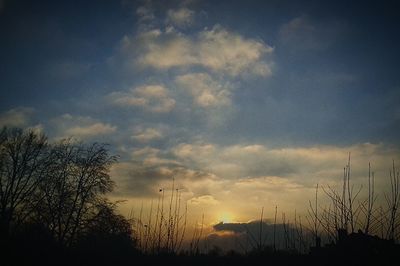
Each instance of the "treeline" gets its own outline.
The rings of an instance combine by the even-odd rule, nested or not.
[[[134,251],[135,242],[132,233],[131,223],[127,219],[116,212],[116,204],[108,200],[105,195],[113,190],[115,184],[110,178],[109,172],[111,165],[117,161],[117,156],[110,155],[106,145],[97,143],[87,144],[68,139],[55,142],[50,142],[45,135],[29,130],[3,128],[0,132],[0,247],[3,254],[2,260],[19,261],[24,258],[45,256],[37,259],[44,259],[52,254],[54,258],[64,252],[73,252],[87,255],[91,252],[95,252],[103,256],[107,254],[128,254]]]

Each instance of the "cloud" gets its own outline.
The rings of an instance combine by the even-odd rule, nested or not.
[[[186,35],[177,31],[172,28],[168,28],[164,31],[156,29],[138,33],[136,36],[124,36],[120,44],[121,60],[128,60],[127,65],[164,70],[176,67],[185,68],[193,66],[198,66],[217,73],[227,74],[231,76],[244,75],[249,74],[259,76],[268,76],[272,73],[273,62],[265,58],[272,53],[274,49],[260,40],[246,38],[237,33],[229,31],[221,26],[217,25],[210,30],[206,29],[194,35]]]
[[[66,138],[71,137],[79,139],[88,139],[100,136],[108,135],[117,131],[117,127],[112,125],[100,122],[88,116],[73,116],[69,114],[65,114],[61,116],[56,118],[51,121],[51,125],[54,127],[56,138]]]
[[[286,178],[273,176],[263,176],[265,177],[247,178],[241,179],[234,184],[242,189],[250,189],[248,190],[258,189],[266,191],[270,190],[276,190],[288,192],[300,189],[305,187]]]
[[[146,146],[148,147],[141,148],[137,148],[133,150],[132,155],[132,159],[136,160],[138,158],[136,157],[150,156],[148,155],[154,156],[160,153],[161,152],[160,149],[158,149],[150,147]]]
[[[113,166],[111,173],[112,178],[117,181],[118,188],[116,194],[132,198],[151,198],[156,196],[159,188],[170,188],[172,183],[172,179],[175,178],[175,187],[180,189],[183,194],[183,200],[188,200],[210,194],[210,192],[219,187],[220,178],[204,170],[192,168],[173,157],[168,150],[163,150],[153,147],[147,146],[142,148],[134,148],[131,153],[131,159],[127,161],[118,163]],[[204,206],[198,202],[197,206]]]
[[[166,20],[167,24],[171,24],[182,28],[189,26],[193,23],[194,17],[195,12],[187,8],[183,7],[184,8],[175,9],[171,9],[167,11],[167,18]]]
[[[177,157],[182,160],[187,161],[193,161],[197,163],[201,162],[203,160],[208,161],[210,157],[210,156],[214,156],[216,152],[216,147],[212,144],[197,144],[181,143],[171,149],[172,153]]]
[[[154,9],[148,7],[136,10],[141,22],[148,27],[139,27],[135,33],[125,35],[120,42],[113,60],[130,74],[139,73],[138,78],[149,84],[149,80],[157,83],[135,87],[128,91],[115,91],[107,97],[114,106],[134,108],[153,113],[168,113],[168,121],[179,133],[169,134],[173,139],[166,138],[165,131],[151,123],[132,132],[128,131],[130,143],[139,146],[131,149],[132,159],[117,165],[113,174],[121,183],[121,193],[131,197],[154,197],[160,187],[171,186],[172,176],[185,190],[185,198],[201,214],[201,208],[207,208],[212,213],[228,209],[245,217],[250,217],[262,206],[278,206],[291,210],[303,205],[307,208],[308,199],[313,197],[315,183],[341,183],[343,167],[347,162],[348,152],[352,152],[353,167],[352,178],[359,183],[364,179],[368,161],[376,162],[375,171],[384,175],[393,155],[397,158],[396,151],[392,151],[380,144],[365,143],[339,147],[329,146],[279,147],[257,143],[236,141],[229,137],[223,139],[223,144],[215,140],[208,142],[207,137],[211,136],[221,140],[220,132],[210,130],[205,132],[202,122],[205,118],[207,129],[214,129],[208,122],[231,108],[235,112],[236,102],[238,119],[248,118],[248,114],[261,121],[269,113],[276,117],[285,116],[298,119],[303,114],[293,111],[293,101],[289,99],[283,100],[286,109],[275,102],[274,91],[269,92],[253,91],[263,96],[258,99],[249,90],[254,86],[259,86],[251,81],[242,85],[250,88],[242,94],[248,98],[233,97],[239,83],[246,83],[245,76],[268,77],[273,71],[274,48],[253,36],[237,32],[219,25],[197,31],[187,30],[196,14],[185,8],[167,10],[167,18],[156,19]],[[286,50],[319,50],[329,48],[340,30],[340,24],[321,21],[322,25],[327,25],[327,32],[307,16],[301,16],[289,21],[279,29],[278,43]],[[247,116],[242,116],[246,104],[256,102],[268,107],[262,112],[252,112],[252,108],[245,109]],[[272,122],[264,120],[271,128],[271,134],[289,121],[276,121],[271,115]],[[263,134],[265,127],[259,124],[252,134]],[[342,76],[343,83],[351,81],[351,76]],[[302,134],[302,130],[292,130],[292,134]],[[221,119],[226,126],[228,121],[224,115]],[[205,134],[196,138],[192,134]],[[182,116],[174,117],[183,110]],[[290,129],[294,128],[296,123],[292,123]],[[321,126],[325,123],[313,123]],[[240,122],[236,128],[240,130]],[[331,38],[329,33],[335,33]],[[313,101],[308,98],[307,103]]]
[[[400,160],[397,150],[380,144],[363,143],[345,147],[325,146],[298,147],[282,148],[277,147],[273,148],[265,145],[257,144],[247,145],[241,144],[222,146],[211,143],[206,143],[196,142],[194,143],[182,143],[171,148],[171,153],[187,165],[201,169],[207,169],[209,172],[221,177],[231,179],[237,179],[259,177],[263,177],[263,182],[278,185],[279,178],[288,179],[300,185],[310,187],[314,186],[317,182],[332,182],[333,180],[340,181],[342,174],[343,166],[347,163],[349,152],[351,153],[353,168],[352,173],[354,180],[362,180],[365,176],[368,162],[373,162],[376,173],[380,172],[382,174],[386,173],[386,168],[392,159]]]
[[[134,136],[133,134],[132,138],[138,141],[143,143],[148,142],[153,140],[157,140],[163,138],[163,135],[161,131],[157,129],[153,128],[145,128],[147,129],[139,130]]]
[[[173,161],[152,155],[150,155],[147,159],[152,157],[160,160],[157,163],[153,164],[146,163],[146,159],[140,161],[121,162],[113,165],[111,171],[111,176],[117,181],[118,187],[116,191],[116,194],[132,197],[146,197],[151,198],[157,195],[159,188],[170,188],[172,183],[172,179],[175,178],[175,187],[180,189],[186,198],[198,197],[205,194],[209,194],[211,187],[218,181],[216,176],[200,170],[194,170],[171,162]]]
[[[154,148],[147,146],[143,148],[134,148],[134,149],[131,154],[132,156],[132,160],[138,162],[142,162],[140,163],[144,166],[153,167],[172,167],[181,166],[181,163],[179,161],[169,158],[171,157],[166,157],[166,152],[159,149]]]
[[[218,205],[220,202],[213,197],[214,196],[208,195],[202,195],[204,196],[195,197],[190,200],[191,204],[198,205]]]
[[[117,106],[124,107],[136,107],[140,108],[145,111],[155,113],[167,113],[171,111],[175,106],[175,100],[170,97],[167,88],[161,85],[146,85],[144,86],[136,87],[127,92],[123,91],[119,91],[113,92],[106,97],[113,104]]]
[[[205,73],[193,73],[176,77],[176,83],[189,92],[193,97],[196,104],[204,108],[218,106],[225,106],[231,104],[231,94],[229,85],[224,85],[214,80],[213,80],[211,76]]]
[[[111,169],[110,174],[113,179],[117,181],[117,187],[115,193],[116,194],[124,196],[145,197],[154,197],[156,194],[160,186],[161,181],[170,180],[170,177],[163,171],[157,168],[146,167],[138,162],[120,162],[113,165]]]
[[[39,124],[26,128],[29,130],[30,130],[36,134],[46,134],[46,132],[45,132],[43,124]]]
[[[201,64],[215,71],[224,71],[233,76],[241,74],[244,71],[248,71],[256,75],[267,76],[271,74],[271,69],[272,65],[263,61],[262,58],[265,54],[269,54],[273,52],[273,48],[257,40],[251,39],[246,39],[239,34],[230,32],[220,26],[215,26],[210,30],[204,30],[199,35],[199,55]]]
[[[30,122],[32,116],[35,110],[33,108],[23,107],[17,107],[19,108],[14,108],[7,111],[1,114],[0,115],[0,127],[5,127],[3,126],[12,127],[19,127],[23,128],[27,126]]]
[[[141,6],[136,9],[136,14],[139,18],[139,22],[150,22],[155,19],[154,11],[150,8],[145,6]]]
[[[351,177],[356,190],[360,184],[365,184],[368,173],[368,161],[372,162],[372,166],[376,179],[376,191],[385,191],[388,181],[387,177],[392,157],[396,161],[400,160],[398,151],[380,144],[361,144],[345,147],[324,146],[298,147],[289,148],[283,147],[271,147],[260,144],[239,144],[222,146],[214,143],[196,142],[192,143],[183,143],[167,148],[157,148],[149,146],[133,149],[131,160],[113,165],[112,176],[117,182],[118,188],[116,195],[127,197],[131,199],[144,198],[148,200],[156,198],[159,188],[170,189],[174,177],[176,186],[182,193],[182,201],[188,203],[191,215],[199,216],[203,213],[207,213],[206,224],[216,223],[227,217],[229,221],[245,221],[258,216],[262,206],[265,207],[265,219],[271,219],[275,206],[279,206],[279,212],[289,212],[287,218],[293,220],[292,211],[296,210],[300,215],[307,213],[308,201],[315,196],[315,185],[319,183],[319,187],[329,185],[340,189],[342,180],[343,168],[348,159],[348,151],[352,153],[352,172]],[[322,191],[319,201],[323,206],[328,202]],[[359,199],[364,199],[364,194],[360,193]]]
[[[190,38],[176,32],[174,30],[166,32],[161,32],[161,30],[157,29],[142,33],[137,36],[131,37],[125,36],[123,42],[123,51],[131,56],[132,64],[142,67],[151,67],[157,69],[168,69],[172,67],[179,67],[193,65],[197,63],[196,55],[193,53],[192,49],[194,49],[193,44]]]
[[[225,251],[231,250],[235,250],[239,252],[256,248],[259,242],[261,236],[262,245],[272,247],[274,246],[274,235],[276,248],[284,248],[285,240],[285,232],[298,233],[292,224],[283,224],[280,218],[275,225],[268,222],[252,221],[244,223],[225,223],[221,222],[212,226],[213,230],[207,237],[207,241],[212,245],[216,245]],[[312,236],[305,231],[303,237],[306,239]],[[241,243],[241,245],[232,245],[232,243]]]
[[[253,233],[257,232],[260,228],[260,221],[249,221],[251,222],[243,223],[225,223],[221,222],[212,226],[215,231],[229,231],[237,233],[244,233],[249,231]],[[262,225],[264,227],[268,227],[272,225],[266,222],[263,222]]]
[[[81,138],[85,138],[92,137],[98,135],[110,134],[116,131],[116,127],[111,125],[98,122],[90,125],[82,126],[76,126],[71,128],[66,131],[66,135],[73,136]]]
[[[252,207],[268,205],[269,209],[277,205],[284,210],[291,210],[296,209],[301,212],[306,211],[308,199],[312,198],[312,193],[315,193],[314,184],[308,185],[310,184],[304,185],[303,176],[299,176],[298,178],[289,178],[282,176],[259,176],[255,177],[247,177],[232,181],[229,185],[229,190],[224,197],[229,198],[229,199],[237,209],[241,209],[245,213],[245,203],[234,197],[239,194],[241,199],[247,199],[247,205]]]

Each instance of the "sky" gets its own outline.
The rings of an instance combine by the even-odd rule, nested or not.
[[[400,163],[400,79],[398,63],[400,59],[400,31],[396,1],[183,1],[38,1],[0,0],[0,125],[28,128],[44,132],[53,142],[69,136],[88,143],[101,142],[110,144],[110,152],[120,156],[119,162],[112,167],[111,175],[118,185],[111,198],[128,200],[120,206],[123,213],[129,213],[130,209],[146,208],[160,195],[159,189],[171,190],[172,181],[188,205],[191,221],[198,221],[205,215],[205,223],[211,227],[219,222],[245,222],[259,218],[261,208],[265,207],[265,216],[271,218],[276,205],[288,213],[306,211],[317,185],[336,185],[340,180],[350,152],[352,163],[352,181],[365,184],[370,161],[379,191],[386,190],[392,161]]]

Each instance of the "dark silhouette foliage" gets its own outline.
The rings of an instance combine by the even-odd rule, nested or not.
[[[11,234],[22,224],[29,218],[37,204],[37,194],[39,186],[47,172],[47,167],[50,162],[47,148],[48,144],[45,136],[31,131],[25,132],[21,129],[11,129],[3,128],[0,134],[0,233],[3,238],[7,238]]]
[[[113,257],[133,253],[135,245],[131,229],[131,223],[116,211],[116,204],[109,201],[106,197],[106,193],[112,191],[115,183],[110,179],[109,170],[112,164],[116,162],[117,157],[109,154],[107,145],[95,143],[90,145],[67,140],[51,143],[47,139],[45,135],[28,130],[3,128],[0,133],[0,249],[2,253],[1,261],[10,263],[10,265],[28,264],[76,264],[76,262],[69,263],[75,257],[91,263],[93,257]]]

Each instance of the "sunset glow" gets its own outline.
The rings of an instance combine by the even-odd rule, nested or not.
[[[218,220],[223,222],[224,223],[230,223],[235,221],[233,217],[235,217],[231,214],[226,212],[222,212],[219,216]]]
[[[19,128],[45,134],[52,144],[67,138],[72,143],[106,143],[107,151],[117,158],[105,168],[115,186],[107,190],[107,198],[117,203],[117,212],[135,223],[135,232],[150,239],[165,226],[168,247],[177,246],[181,236],[169,236],[185,224],[187,230],[181,241],[186,246],[197,237],[211,238],[222,246],[239,249],[223,242],[229,237],[217,237],[228,230],[231,237],[245,237],[238,224],[243,223],[256,230],[271,229],[272,224],[298,221],[299,217],[309,226],[310,207],[317,195],[320,209],[329,209],[333,195],[328,193],[341,190],[347,171],[359,204],[371,197],[371,177],[373,172],[376,201],[375,206],[386,205],[385,195],[390,192],[391,174],[400,164],[400,49],[398,10],[389,4],[337,1],[260,1],[154,0],[132,1],[43,1],[42,5],[29,1],[0,0],[0,127]],[[356,214],[367,219],[365,203]],[[220,230],[214,226],[222,221]]]

